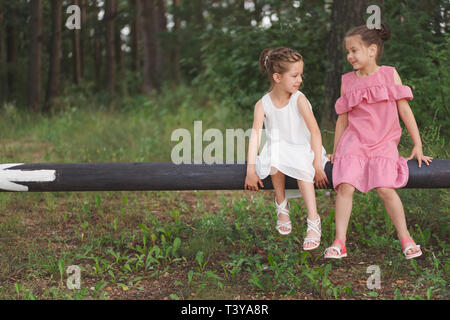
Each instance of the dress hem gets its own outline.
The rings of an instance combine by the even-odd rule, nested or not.
[[[399,156],[396,160],[389,157],[378,156],[365,158],[357,156],[343,156],[335,159],[333,170],[333,189],[337,191],[338,186],[343,183],[347,183],[353,186],[361,192],[366,193],[373,189],[381,187],[397,189],[403,188],[409,182],[409,170],[406,158]],[[359,172],[354,171],[357,167]],[[349,171],[349,167],[354,169]],[[368,175],[364,178],[367,173]]]
[[[302,178],[293,177],[292,175],[286,173],[275,165],[271,165],[269,168],[269,173],[265,175],[261,176],[258,173],[259,178],[263,180],[263,179],[267,178],[270,174],[270,168],[272,167],[283,173],[283,174],[292,178],[296,180],[299,180],[307,182],[314,183],[314,180],[309,180]]]
[[[385,188],[396,189],[400,189],[404,188],[407,184],[407,181],[404,185],[398,186],[394,186],[390,185],[386,186],[387,185],[372,186],[365,191],[361,187],[349,182],[343,181],[341,183],[340,181],[337,185],[333,186],[333,189],[337,192],[338,192],[337,188],[342,184],[348,184],[352,185],[355,189],[362,193],[367,193],[372,190],[378,188]]]

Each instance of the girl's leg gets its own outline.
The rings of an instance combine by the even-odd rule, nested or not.
[[[376,188],[377,192],[384,203],[387,212],[396,229],[398,236],[400,240],[411,237],[407,228],[406,219],[402,203],[400,198],[395,190],[390,188]],[[421,250],[417,248],[408,250],[407,254],[413,254]]]
[[[276,200],[278,204],[281,204],[285,199],[285,175],[281,172],[277,170],[276,174],[271,175],[272,184],[274,188]],[[285,214],[281,213],[278,218],[279,221],[284,222],[289,222],[290,220],[289,216]],[[289,231],[289,229],[282,226],[281,225],[280,229],[285,232]],[[288,209],[288,205],[286,205],[285,209]]]
[[[307,211],[308,219],[314,221],[318,219],[319,215],[317,211],[316,200],[315,193],[314,184],[310,182],[306,182],[301,180],[297,180],[298,186],[306,207]],[[318,237],[319,235],[315,231],[310,229],[307,233],[306,237]],[[315,246],[315,244],[311,242],[305,243],[305,248],[310,248]]]
[[[345,245],[346,239],[346,235],[349,221],[352,209],[353,194],[356,188],[351,185],[346,183],[343,183],[338,186],[336,199],[335,216],[335,220],[336,230],[335,239],[341,240]],[[339,253],[335,250],[329,250],[326,256],[335,256]],[[336,244],[334,244],[339,247],[341,245]]]
[[[356,188],[349,184],[343,183],[338,188],[336,200],[335,216],[336,230],[336,234],[335,238],[340,240],[345,244],[347,231],[352,208],[353,194]]]

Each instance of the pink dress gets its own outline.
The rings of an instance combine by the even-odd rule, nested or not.
[[[413,96],[409,86],[394,84],[394,67],[388,66],[381,66],[378,71],[373,74],[361,78],[357,77],[354,71],[342,75],[343,95],[337,101],[335,105],[336,113],[341,114],[348,112],[348,125],[341,137],[336,150],[332,173],[334,190],[342,183],[347,183],[352,185],[362,193],[378,187],[401,188],[407,184],[409,173],[406,159],[400,156],[397,149],[401,134],[401,128],[397,108],[396,101],[402,99],[412,100]]]

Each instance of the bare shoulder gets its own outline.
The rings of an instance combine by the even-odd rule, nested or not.
[[[309,110],[309,101],[303,93],[300,93],[297,100],[297,106],[300,108],[308,108]]]
[[[303,93],[301,93],[298,95],[297,102],[297,106],[300,112],[310,111],[311,110],[309,106],[309,101]]]
[[[264,116],[265,112],[264,111],[263,102],[262,104],[262,99],[259,99],[255,105],[254,111],[255,115],[260,115]]]
[[[312,110],[312,106],[310,105],[309,101],[306,96],[302,93],[298,96],[297,103],[297,107],[299,112],[303,118],[310,132],[315,134],[318,133],[320,134],[319,128],[316,120]]]
[[[402,85],[402,81],[396,69],[397,68],[393,68],[394,83],[398,85]]]

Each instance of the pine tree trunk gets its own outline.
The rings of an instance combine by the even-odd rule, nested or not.
[[[6,26],[6,58],[7,80],[7,100],[13,100],[15,96],[17,87],[16,80],[16,71],[18,55],[17,46],[17,34],[16,32],[17,30],[14,24],[15,23],[11,21],[10,17],[14,15],[11,6],[6,5],[6,14],[5,18]]]
[[[102,76],[101,78],[102,62],[102,51],[101,47],[102,43],[102,24],[95,23],[94,28],[94,36],[93,51],[94,65],[95,79],[97,88],[100,89],[103,87]],[[95,21],[97,21],[99,12],[100,10],[94,2],[93,13],[95,17]]]
[[[174,25],[173,32],[175,35],[175,45],[172,64],[174,67],[176,81],[178,84],[181,80],[180,56],[180,48],[181,44],[180,40],[180,21],[179,14],[176,12],[174,18]],[[174,0],[173,5],[176,11],[179,9],[180,5],[180,0]]]
[[[115,11],[116,5],[116,0],[106,0],[105,20],[106,22],[106,41],[107,63],[107,85],[109,94],[114,94],[115,90],[116,61],[115,52],[115,38],[114,21],[116,13]]]
[[[3,103],[7,94],[6,74],[7,73],[3,71],[6,70],[5,63],[6,65],[6,58],[5,60],[6,55],[5,42],[4,38],[5,36],[5,29],[3,23],[3,13],[4,12],[0,11],[0,76],[1,74],[0,83],[0,105],[3,105]],[[4,8],[0,7],[0,10]]]
[[[74,80],[75,84],[79,85],[81,81],[81,58],[80,37],[80,30],[76,29],[74,29],[73,31],[72,29],[73,37],[73,58],[74,76]],[[80,6],[80,0],[74,0],[74,5]]]
[[[156,72],[156,47],[155,30],[154,16],[155,8],[153,0],[141,0],[142,4],[142,25],[143,49],[144,53],[143,58],[143,91],[148,94],[157,87],[154,79]]]
[[[119,74],[119,78],[121,78],[124,70],[123,59],[122,43],[121,34],[121,26],[116,23],[115,24],[114,30],[115,36],[115,49],[116,63],[117,73]],[[119,11],[118,2],[117,0],[115,3],[115,7],[114,9],[115,15],[117,15]]]
[[[42,0],[34,0],[30,2],[31,15],[30,24],[30,54],[28,98],[29,107],[31,111],[36,112],[40,111],[41,91],[41,67],[42,37]]]
[[[154,9],[154,26],[156,45],[156,52],[155,63],[156,69],[155,67],[157,77],[155,79],[155,83],[159,91],[161,85],[161,80],[163,76],[163,72],[165,63],[165,56],[163,51],[162,42],[160,36],[161,33],[167,31],[167,21],[165,15],[165,7],[164,0],[157,0],[157,6],[155,11]]]
[[[50,63],[48,83],[46,97],[46,110],[51,109],[53,100],[58,94],[58,85],[60,80],[61,58],[61,46],[62,40],[61,36],[62,32],[62,0],[52,0],[52,31],[51,42]]]
[[[87,35],[88,37],[88,33],[86,32],[87,28],[88,6],[87,0],[80,0],[81,14],[81,20],[80,41],[80,72],[82,80],[84,78],[85,68],[85,47],[88,42]]]
[[[140,0],[130,0],[131,5],[134,9],[134,18],[131,24],[131,46],[132,66],[132,71],[136,72],[140,69],[141,65],[141,52],[140,48],[142,35],[142,28],[141,24],[142,6]]]

